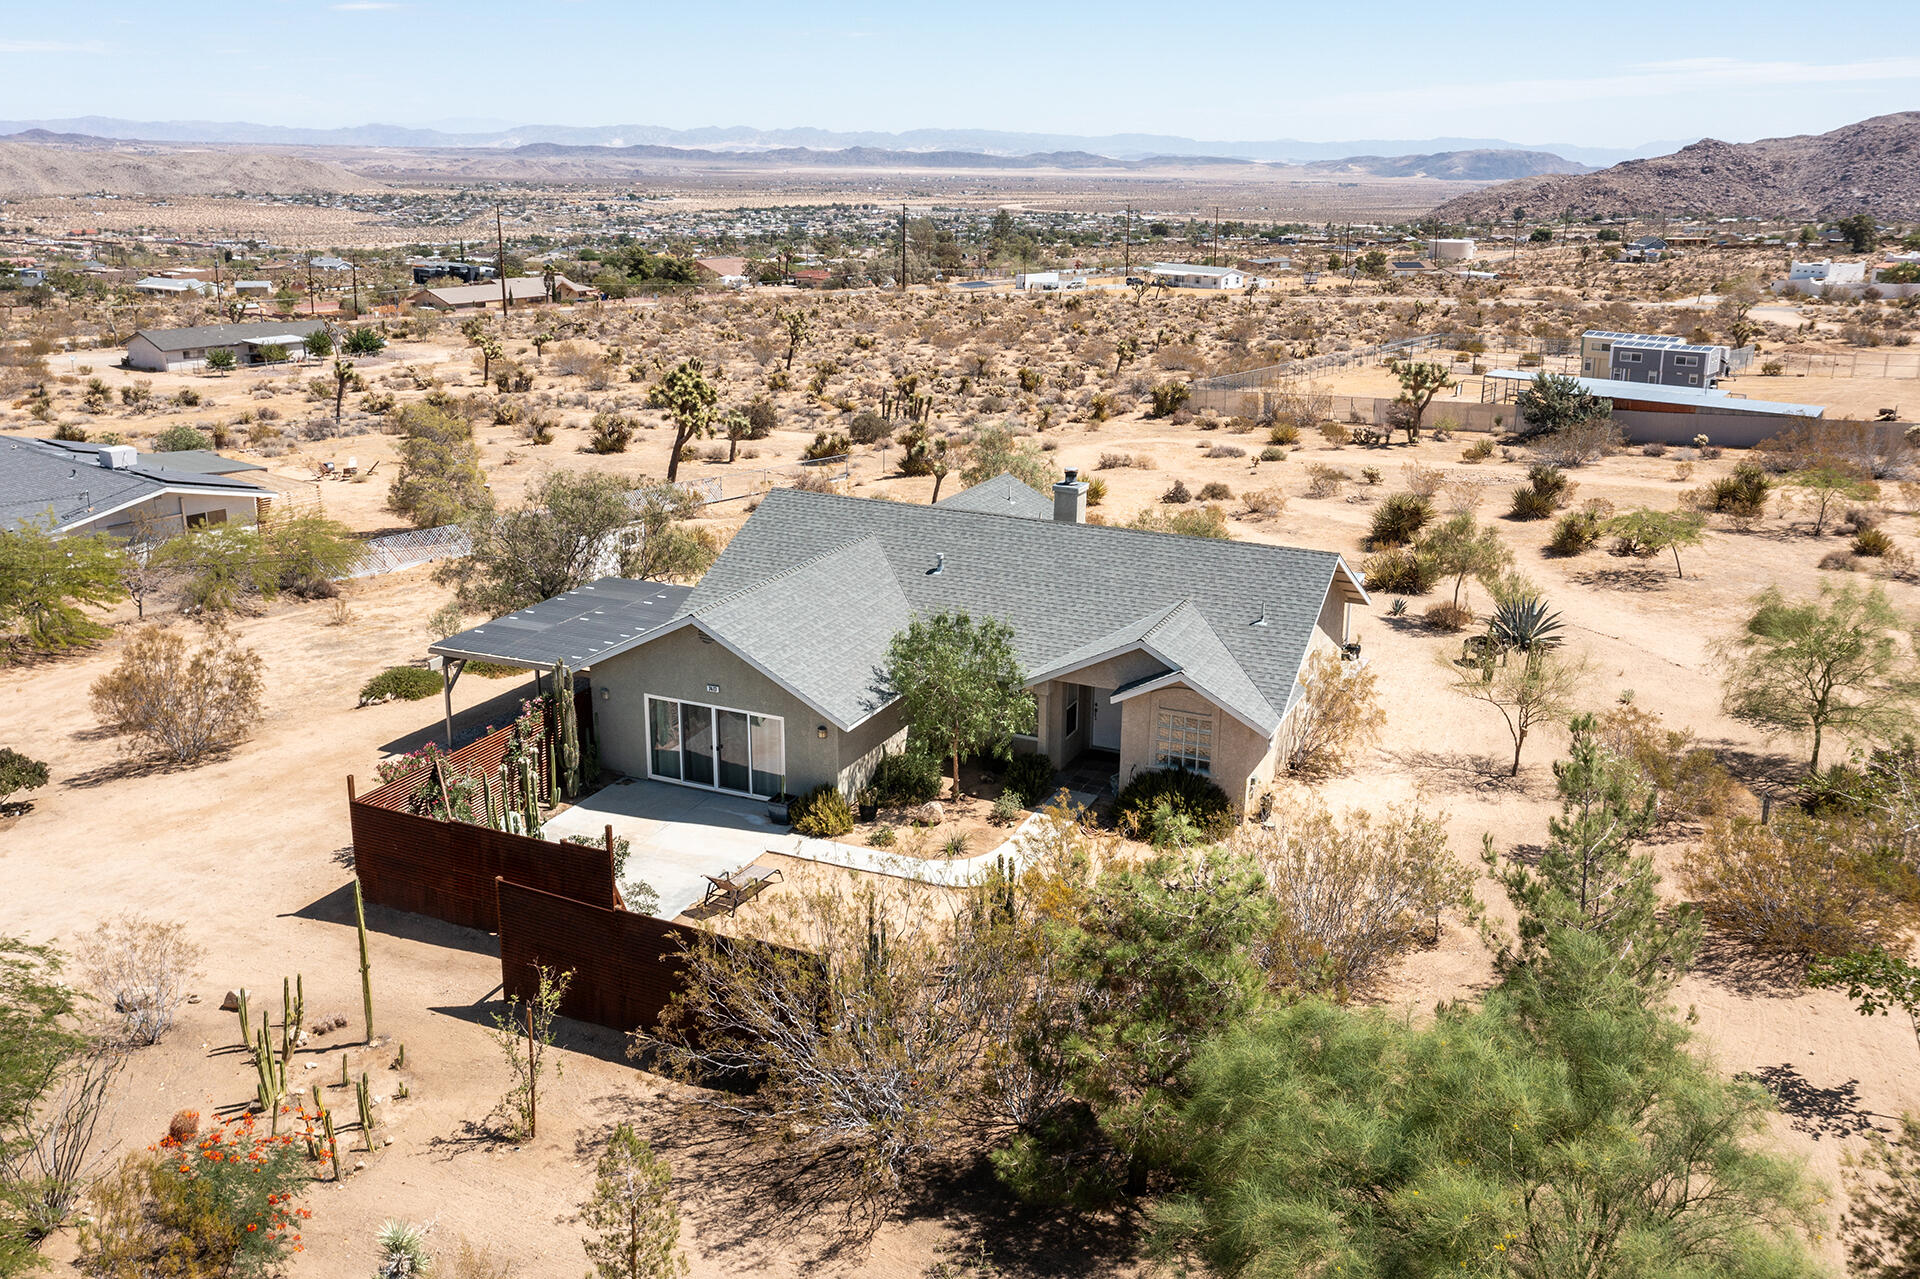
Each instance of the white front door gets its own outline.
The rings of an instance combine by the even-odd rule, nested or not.
[[[1111,700],[1113,689],[1093,689],[1091,699],[1091,719],[1088,738],[1089,748],[1118,752],[1121,744],[1121,709],[1115,706]]]

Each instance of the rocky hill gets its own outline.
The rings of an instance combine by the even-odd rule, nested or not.
[[[1454,198],[1435,209],[1435,216],[1448,221],[1478,221],[1510,215],[1518,207],[1535,216],[1593,216],[1636,215],[1828,218],[1864,211],[1892,221],[1920,218],[1920,111],[1876,117],[1823,134],[1769,139],[1738,145],[1707,138],[1667,156],[1630,161],[1591,173],[1511,181]]]
[[[1424,177],[1432,179],[1494,182],[1553,174],[1579,174],[1589,172],[1589,167],[1542,150],[1478,149],[1396,157],[1358,156],[1310,163],[1301,167],[1313,172],[1381,177]]]
[[[380,185],[327,161],[265,152],[203,148],[155,148],[105,144],[99,139],[42,138],[23,142],[0,137],[0,190],[12,198],[93,193],[161,195],[213,195],[237,192],[264,193],[342,192],[374,189]]]

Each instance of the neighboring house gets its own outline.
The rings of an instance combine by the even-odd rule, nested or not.
[[[451,262],[441,259],[416,259],[408,261],[415,284],[426,285],[437,279],[452,278],[468,284],[495,277],[495,270],[493,266],[464,261]]]
[[[270,280],[238,280],[234,282],[234,290],[237,296],[270,296],[273,291],[273,285]]]
[[[1674,341],[1647,341],[1632,336],[1616,338],[1612,343],[1608,373],[1609,380],[1672,386],[1710,387],[1729,371],[1730,348],[1719,345],[1697,345]]]
[[[1417,275],[1427,271],[1427,263],[1422,260],[1394,260],[1391,264],[1393,272],[1396,277],[1404,277]]]
[[[212,292],[214,288],[209,282],[190,278],[156,277],[145,277],[135,282],[132,287],[139,292],[157,296],[181,296],[189,293],[204,294]]]
[[[1659,344],[1680,346],[1686,340],[1677,336],[1645,334],[1596,330],[1583,331],[1580,341],[1581,376],[1604,379],[1610,377],[1613,345],[1619,340],[1643,345]]]
[[[353,271],[353,264],[348,261],[338,257],[329,256],[313,257],[309,264],[315,271]]]
[[[1714,388],[1641,384],[1627,385],[1607,379],[1579,377],[1572,379],[1581,391],[1610,401],[1616,418],[1622,413],[1653,414],[1705,414],[1735,417],[1778,419],[1783,427],[1792,420],[1824,417],[1824,406],[1751,399]],[[1503,399],[1515,397],[1541,375],[1536,371],[1494,369],[1486,375],[1490,382],[1503,387]]]
[[[746,258],[738,256],[726,256],[696,259],[695,266],[704,278],[726,287],[738,288],[746,286],[748,265]]]
[[[1349,641],[1349,606],[1370,602],[1360,580],[1337,553],[1085,525],[1086,485],[1070,473],[1048,498],[1003,475],[930,507],[777,488],[768,495],[669,621],[594,654],[596,731],[602,763],[633,776],[759,796],[832,784],[852,794],[884,754],[904,748],[907,725],[883,674],[889,643],[918,615],[956,609],[1006,622],[1036,707],[1035,732],[1015,743],[1065,765],[1090,752],[1102,753],[1121,782],[1155,769],[1183,768],[1207,774],[1242,805],[1285,764],[1290,715],[1303,695],[1298,679],[1310,652],[1336,651]]]
[[[1844,262],[1836,263],[1830,260],[1804,262],[1796,261],[1790,263],[1788,279],[1791,283],[1813,282],[1837,284],[1852,284],[1865,282],[1866,264],[1859,262]]]
[[[794,270],[790,278],[793,284],[798,287],[819,289],[827,287],[831,278],[830,272],[824,269],[813,268]]]
[[[1243,287],[1246,282],[1245,274],[1233,267],[1220,267],[1181,263],[1152,263],[1148,274],[1172,287],[1232,290]]]
[[[262,363],[262,349],[273,346],[285,348],[290,359],[298,361],[306,359],[305,337],[328,328],[325,321],[309,319],[241,323],[139,331],[128,341],[126,363],[129,367],[150,371],[179,371],[205,367],[208,351],[224,348],[233,352],[238,366]]]
[[[262,469],[209,453],[141,454],[129,445],[89,445],[0,435],[0,530],[51,519],[54,532],[64,535],[104,532],[121,537],[170,534],[201,525],[256,521],[262,509],[278,495],[275,491],[242,478],[234,471]]]
[[[520,276],[474,284],[422,289],[406,299],[409,304],[443,310],[481,309],[501,303],[503,287],[510,302],[523,304],[542,303],[549,301],[546,283],[542,276]],[[563,298],[576,296],[587,290],[566,277],[555,275],[555,291]]]

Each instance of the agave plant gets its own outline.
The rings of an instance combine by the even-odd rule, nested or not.
[[[1493,638],[1506,648],[1526,652],[1539,648],[1557,647],[1562,641],[1563,623],[1559,614],[1549,610],[1544,600],[1534,596],[1522,596],[1499,602],[1489,622],[1489,631]]]

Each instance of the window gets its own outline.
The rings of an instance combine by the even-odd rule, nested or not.
[[[1675,355],[1675,364],[1679,367],[1692,367],[1697,365],[1698,357],[1690,355]]]
[[[1699,376],[1695,374],[1693,375],[1689,375],[1689,383],[1693,385],[1699,385]]]
[[[649,731],[649,775],[657,779],[683,782],[709,788],[761,796],[775,796],[785,784],[784,721],[779,717],[650,696],[646,700]]]
[[[1625,362],[1634,363],[1640,363],[1642,358],[1642,353],[1635,351],[1621,352],[1621,357]]]
[[[1180,769],[1205,775],[1210,773],[1213,741],[1213,721],[1211,715],[1161,709],[1158,713],[1156,727],[1155,761],[1156,767]]]
[[[1077,733],[1079,726],[1079,711],[1080,705],[1078,691],[1068,693],[1063,719],[1063,739],[1069,739]]]

